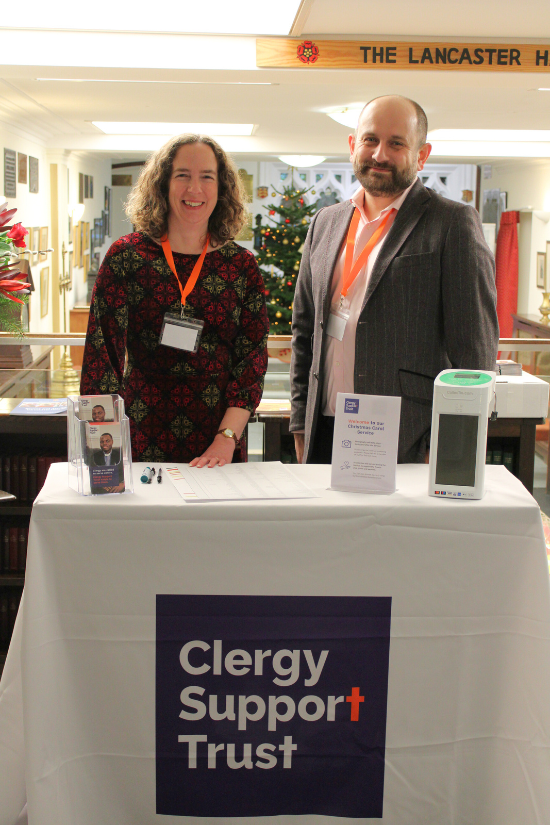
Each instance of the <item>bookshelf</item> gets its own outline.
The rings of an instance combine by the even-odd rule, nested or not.
[[[0,670],[8,647],[24,583],[28,530],[33,501],[41,487],[51,460],[66,461],[67,439],[66,433],[67,423],[66,416],[15,417],[9,414],[21,400],[16,398],[2,398],[0,402],[0,488],[13,493],[18,497],[0,504]]]

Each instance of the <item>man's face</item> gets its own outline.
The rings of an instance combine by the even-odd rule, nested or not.
[[[103,434],[100,438],[100,447],[104,453],[109,453],[111,450],[113,445],[113,441],[112,437],[108,434]]]
[[[103,422],[105,419],[105,409],[100,405],[98,405],[92,408],[92,421],[97,422]]]
[[[364,111],[357,128],[357,135],[349,137],[350,157],[355,175],[367,193],[375,197],[384,197],[397,196],[413,183],[418,171],[422,169],[432,147],[428,144],[419,147],[416,112],[410,103],[399,98],[387,97],[373,101]]]

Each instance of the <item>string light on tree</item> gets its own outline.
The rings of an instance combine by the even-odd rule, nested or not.
[[[273,226],[261,227],[262,244],[257,253],[257,260],[264,277],[266,291],[269,296],[267,307],[273,334],[290,334],[291,328],[292,308],[297,275],[309,223],[317,208],[314,204],[308,205],[305,196],[309,189],[297,189],[293,186],[284,186],[283,191],[272,192],[272,197],[280,196],[280,205],[273,203],[264,207]],[[274,272],[272,261],[276,268]]]

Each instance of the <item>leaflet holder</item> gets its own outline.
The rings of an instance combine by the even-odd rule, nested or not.
[[[83,416],[82,396],[68,396],[67,403],[68,476],[69,487],[84,496],[134,492],[133,483],[131,446],[129,420],[124,411],[124,400],[118,395],[111,395],[114,421],[96,423]],[[90,432],[97,431],[98,436],[101,430],[114,430],[111,440],[115,442],[113,453],[119,460],[107,466],[104,458],[101,462],[103,466],[99,466],[95,454],[101,451],[90,448]]]

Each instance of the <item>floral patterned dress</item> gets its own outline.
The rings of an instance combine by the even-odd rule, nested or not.
[[[124,399],[126,412],[130,420],[133,460],[187,462],[202,454],[211,443],[227,408],[232,406],[254,411],[260,402],[267,363],[268,324],[263,281],[253,254],[232,242],[207,254],[196,286],[187,298],[186,312],[205,321],[198,352],[190,353],[160,345],[159,340],[165,312],[181,312],[181,298],[178,284],[166,261],[162,248],[144,233],[134,233],[116,240],[105,256],[93,292],[81,378],[81,394],[119,393]],[[186,284],[199,255],[174,253],[174,261],[182,286]]]

